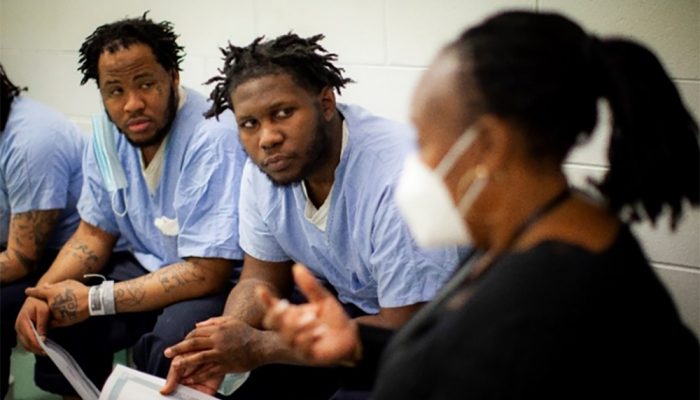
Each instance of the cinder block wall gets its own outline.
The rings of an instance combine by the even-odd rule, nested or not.
[[[304,36],[324,32],[326,48],[339,54],[339,62],[357,82],[344,92],[341,100],[360,104],[377,113],[408,122],[411,93],[420,75],[439,48],[469,25],[496,11],[511,8],[562,12],[596,33],[627,36],[643,41],[656,52],[675,81],[688,107],[700,118],[700,0],[495,0],[487,1],[443,0],[361,0],[345,1],[301,0],[119,0],[0,0],[0,60],[14,81],[30,88],[29,95],[62,111],[89,133],[89,115],[101,111],[101,104],[93,82],[81,87],[77,64],[77,50],[85,37],[100,24],[127,16],[137,16],[149,9],[151,18],[172,20],[187,52],[182,79],[184,84],[206,93],[209,89],[201,85],[220,65],[218,47],[227,43],[246,44],[259,35],[275,36],[292,30]],[[700,333],[700,212],[696,210],[683,221],[678,232],[670,234],[666,221],[656,228],[647,225],[635,227],[656,270],[671,291],[683,317],[696,333]],[[583,185],[587,176],[600,176],[607,168],[604,155],[607,131],[602,125],[592,142],[572,155],[565,166],[573,182]]]

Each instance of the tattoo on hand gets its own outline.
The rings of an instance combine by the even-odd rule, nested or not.
[[[205,277],[198,271],[196,266],[187,262],[178,263],[160,271],[159,275],[159,279],[166,293],[178,287],[184,286],[190,283],[204,281]]]
[[[61,319],[65,319],[73,321],[77,319],[77,298],[74,293],[72,289],[66,288],[63,294],[60,294],[55,297],[50,307],[54,315],[59,314]]]

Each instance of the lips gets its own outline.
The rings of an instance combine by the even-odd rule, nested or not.
[[[152,123],[150,119],[143,117],[134,118],[127,121],[127,126],[129,130],[134,133],[140,133],[144,132],[149,129]]]
[[[264,168],[270,172],[277,172],[281,171],[285,169],[289,166],[291,162],[291,158],[283,155],[274,155],[264,159],[262,164],[263,168]]]

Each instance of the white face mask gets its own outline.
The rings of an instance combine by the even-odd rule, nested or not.
[[[421,246],[427,248],[454,245],[472,245],[472,239],[462,216],[466,214],[483,189],[487,181],[487,175],[483,169],[478,169],[475,178],[470,186],[459,201],[459,208],[455,204],[444,181],[444,177],[449,171],[457,160],[473,142],[477,136],[477,132],[470,128],[459,138],[434,170],[421,161],[417,155],[413,155],[407,158],[396,189],[395,198],[399,209],[417,243]]]

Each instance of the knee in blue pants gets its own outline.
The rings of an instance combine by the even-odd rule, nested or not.
[[[0,399],[3,399],[9,389],[9,382],[10,364],[12,349],[16,346],[15,320],[26,298],[24,292],[26,288],[33,286],[40,276],[36,275],[31,275],[10,284],[3,285],[1,289],[2,293],[0,297]]]
[[[156,376],[166,377],[171,360],[165,357],[163,353],[166,348],[178,343],[194,328],[196,323],[221,314],[229,291],[225,291],[217,295],[184,301],[166,307],[158,317],[152,331],[142,336],[134,346],[133,351],[133,358],[138,369]]]

